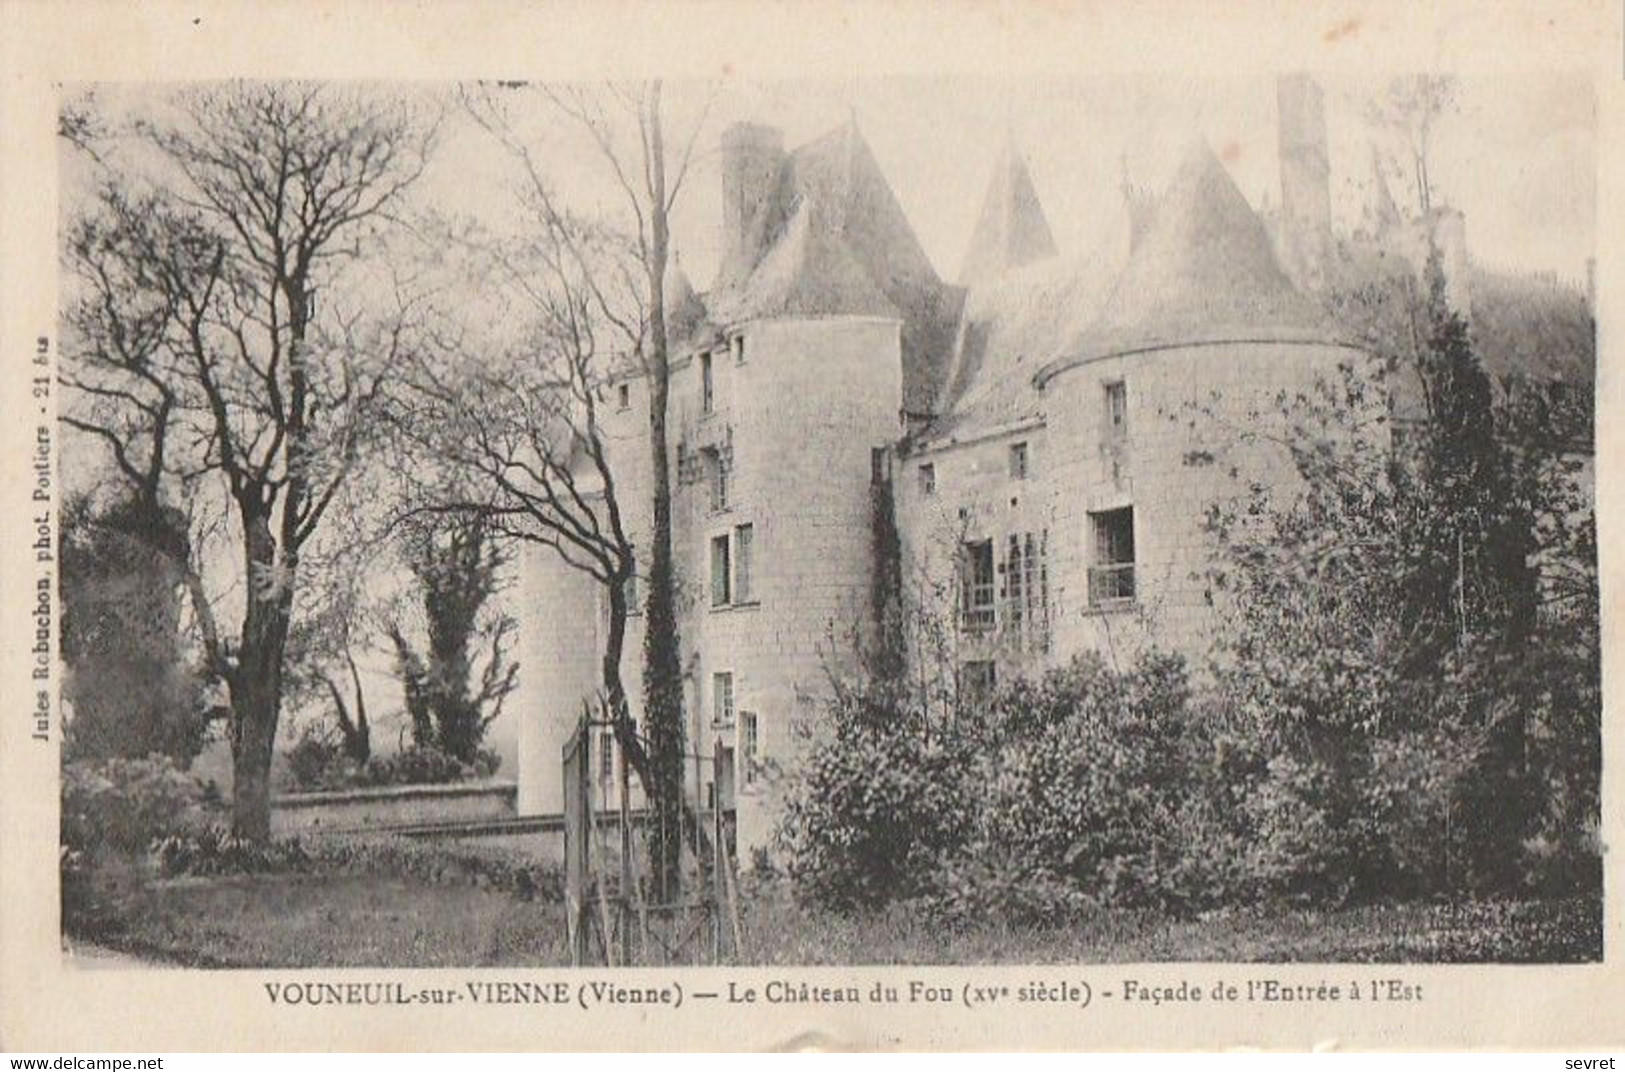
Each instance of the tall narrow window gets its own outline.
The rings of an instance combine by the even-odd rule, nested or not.
[[[871,451],[871,483],[875,486],[881,486],[889,482],[890,476],[890,464],[888,450],[883,447],[873,447]]]
[[[743,334],[739,334],[732,337],[731,342],[731,346],[734,360],[736,364],[742,364],[745,359],[745,338]]]
[[[1093,544],[1093,560],[1089,570],[1089,597],[1091,606],[1104,606],[1132,601],[1135,597],[1135,552],[1133,507],[1089,513]]]
[[[729,672],[713,673],[713,724],[720,727],[734,725],[734,687],[733,674]]]
[[[715,536],[711,541],[711,602],[713,607],[727,606],[731,601],[730,551],[728,534]]]
[[[922,496],[930,496],[936,493],[936,477],[934,465],[930,463],[924,463],[919,466],[918,473],[919,490]]]
[[[1005,572],[1005,601],[1006,605],[1005,624],[1006,631],[1019,634],[1026,622],[1027,583],[1030,576],[1025,568],[1026,550],[1018,533],[1008,536]]]
[[[760,745],[758,715],[751,711],[741,711],[739,715],[738,734],[738,749],[743,769],[742,776],[744,784],[752,786],[756,782]]]
[[[753,524],[744,524],[736,527],[734,531],[733,559],[734,579],[734,601],[738,603],[747,603],[753,601]]]
[[[992,629],[995,623],[995,583],[994,548],[991,540],[966,542],[962,550],[961,573],[961,615],[964,628],[971,632],[985,632]]]
[[[630,408],[630,385],[626,383],[622,383],[617,386],[617,405],[620,410],[626,410]]]
[[[714,448],[706,448],[700,451],[708,488],[710,509],[715,513],[729,508],[729,473],[727,463],[722,453]]]
[[[1029,451],[1027,442],[1019,442],[1011,446],[1009,452],[1009,475],[1012,480],[1024,480],[1028,477],[1029,465]]]
[[[1120,436],[1127,432],[1127,399],[1126,382],[1119,380],[1105,384],[1105,411],[1107,431],[1110,436]]]
[[[701,378],[702,400],[702,411],[707,414],[714,412],[715,399],[713,365],[713,358],[710,352],[700,353],[699,361]]]
[[[612,730],[603,730],[599,736],[599,777],[606,790],[613,784],[615,772],[615,742]]]

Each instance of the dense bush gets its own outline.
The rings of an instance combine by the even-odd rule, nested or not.
[[[364,764],[355,764],[339,741],[319,732],[306,731],[286,752],[288,782],[294,790],[309,791],[404,785],[442,784],[492,777],[500,766],[501,758],[495,751],[477,750],[471,763],[464,763],[442,750],[429,746],[412,746],[392,755],[374,756]]]
[[[161,872],[168,877],[184,875],[220,875],[303,870],[310,865],[310,857],[297,839],[280,839],[263,842],[238,837],[223,826],[207,826],[196,832],[170,835],[155,842],[152,848]]]
[[[1262,901],[1330,907],[1375,898],[1520,896],[1532,891],[1567,895],[1600,889],[1594,813],[1570,805],[1562,788],[1532,820],[1559,833],[1528,836],[1527,801],[1490,799],[1486,787],[1508,785],[1487,772],[1501,762],[1496,735],[1465,716],[1478,706],[1458,694],[1404,720],[1382,718],[1384,727],[1433,722],[1433,728],[1346,735],[1339,747],[1307,748],[1298,737],[1262,728],[1217,691],[1193,697],[1181,660],[1153,653],[1123,673],[1090,656],[967,705],[953,719],[930,726],[891,689],[845,694],[833,704],[829,736],[815,743],[789,794],[782,836],[789,871],[802,898],[841,911],[909,900],[943,922],[1057,923],[1093,907],[1149,907],[1174,916]]]
[[[816,746],[796,775],[799,789],[791,795],[785,834],[790,844],[789,863],[791,874],[813,899],[837,908],[852,908],[929,892],[941,860],[962,845],[971,825],[967,752],[946,746],[949,739],[929,733],[924,725],[877,692],[842,693],[833,703],[832,737]]]
[[[97,762],[71,762],[64,764],[61,786],[61,843],[70,850],[92,854],[106,850],[132,855],[146,851],[154,840],[172,833],[181,832],[200,819],[206,789],[198,779],[180,769],[176,762],[164,756],[155,755],[140,759],[113,759]]]

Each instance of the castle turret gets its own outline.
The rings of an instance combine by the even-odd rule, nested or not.
[[[958,281],[965,286],[974,286],[998,277],[1009,271],[1057,255],[1056,246],[1025,161],[1008,137],[1000,152],[975,230]]]
[[[1281,246],[1285,269],[1299,287],[1314,289],[1322,284],[1331,246],[1329,163],[1323,97],[1320,87],[1307,74],[1282,75],[1277,84],[1279,151],[1281,191]]]

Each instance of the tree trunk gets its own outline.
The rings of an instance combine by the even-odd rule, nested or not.
[[[671,476],[667,430],[669,369],[663,286],[669,250],[664,156],[659,112],[660,90],[658,83],[652,88],[648,106],[652,205],[647,269],[650,309],[649,325],[650,443],[653,484],[653,529],[649,592],[646,601],[645,660],[645,703],[650,749],[653,820],[650,826],[651,857],[656,863],[657,892],[663,901],[672,902],[680,897],[683,776],[683,687],[672,546]]]
[[[245,510],[245,556],[250,583],[238,660],[231,676],[233,732],[233,832],[240,838],[262,842],[270,839],[270,772],[280,711],[281,678],[292,600],[291,577],[275,575],[276,549],[265,517]]]

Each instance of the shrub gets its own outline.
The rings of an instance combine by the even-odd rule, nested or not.
[[[330,737],[307,726],[295,743],[285,751],[288,778],[293,788],[303,791],[336,789],[355,784],[358,772],[356,765],[350,760],[339,743]]]
[[[781,834],[788,851],[788,869],[802,895],[828,907],[847,910],[931,892],[938,862],[961,846],[970,826],[971,806],[965,755],[929,733],[919,717],[877,693],[840,695],[832,704],[830,736],[814,744],[796,776]]]
[[[1166,880],[1181,848],[1173,842],[1175,816],[1188,792],[1181,759],[1188,693],[1181,661],[1153,654],[1125,675],[1107,671],[1098,659],[1080,660],[1055,674],[1038,689],[1052,697],[1053,723],[1010,736],[989,765],[980,826],[988,840],[1004,847],[1012,859],[1026,861],[1038,883],[1060,876],[1099,901],[1118,904],[1164,903],[1174,898]]]
[[[501,757],[493,751],[479,749],[470,763],[463,763],[445,751],[432,746],[415,745],[393,755],[375,756],[364,765],[357,766],[339,743],[323,733],[307,729],[295,744],[286,750],[288,781],[295,790],[308,791],[404,785],[444,784],[491,777],[500,767]]]
[[[158,840],[152,848],[161,872],[168,877],[184,875],[221,875],[304,870],[310,865],[310,857],[297,839],[280,839],[267,842],[258,842],[237,837],[224,827],[210,826],[193,833],[173,834]]]
[[[205,793],[202,783],[167,757],[155,754],[139,760],[118,758],[97,762],[70,762],[63,765],[61,833],[62,845],[85,854],[109,850],[131,855],[145,851],[154,840],[165,835],[182,831],[202,818],[200,806]]]
[[[327,869],[414,877],[425,881],[452,884],[469,884],[495,889],[527,901],[534,898],[556,901],[563,899],[564,877],[561,868],[551,861],[537,860],[530,851],[470,843],[420,842],[402,838],[353,836],[314,839],[304,848],[313,864]]]

